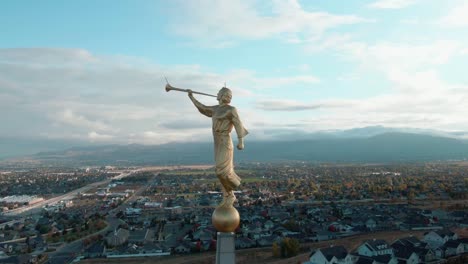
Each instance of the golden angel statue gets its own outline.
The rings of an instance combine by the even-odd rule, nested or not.
[[[236,199],[234,192],[240,184],[241,180],[234,170],[233,159],[233,143],[230,135],[233,127],[237,133],[238,141],[237,148],[240,150],[244,149],[244,142],[243,138],[249,133],[244,127],[240,119],[236,108],[230,105],[232,97],[232,91],[225,87],[221,88],[217,95],[218,105],[211,106],[207,106],[199,102],[193,95],[194,93],[198,94],[209,95],[203,93],[195,92],[188,89],[181,89],[173,87],[167,84],[165,90],[177,90],[187,92],[189,97],[200,113],[212,119],[212,130],[214,141],[214,153],[216,166],[215,171],[222,187],[223,199],[219,206],[222,207],[232,207]]]

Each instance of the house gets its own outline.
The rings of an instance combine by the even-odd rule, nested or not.
[[[27,254],[23,255],[13,256],[12,257],[4,258],[0,258],[0,263],[4,263],[11,264],[9,263],[20,264],[27,264],[34,263],[33,261],[32,263],[33,258],[31,255]]]
[[[445,254],[445,248],[444,250],[443,246],[434,248],[435,247],[431,247],[427,246],[428,249],[430,249],[434,259],[440,259],[444,258]],[[421,258],[420,256],[421,260],[423,260],[422,256]],[[420,255],[421,257],[421,254]]]
[[[12,253],[14,250],[15,244],[11,243],[7,243],[7,244],[0,245],[2,246],[2,250],[6,253]]]
[[[392,246],[394,250],[395,251],[402,247],[406,249],[414,251],[418,256],[420,261],[426,263],[431,262],[437,259],[437,256],[435,251],[434,250],[427,247],[427,243],[421,241],[417,238],[413,236],[409,236],[411,237],[407,237],[399,239],[392,244]]]
[[[337,238],[337,234],[335,232],[325,231],[318,231],[316,234],[316,241],[323,241],[335,239]]]
[[[456,221],[460,221],[464,219],[466,219],[467,215],[468,214],[464,211],[455,211],[451,213],[450,216],[451,219]]]
[[[389,255],[393,255],[393,250],[387,242],[383,240],[378,240],[375,239],[371,240],[367,240],[363,245],[359,246],[357,251],[359,255],[371,257],[374,256]]]
[[[443,248],[445,248],[445,256],[447,257],[456,255],[460,255],[464,253],[464,244],[458,240],[449,240],[444,244]]]
[[[281,226],[278,226],[278,227],[270,231],[272,232],[272,233],[280,236],[284,236],[287,232],[290,232],[287,229]]]
[[[127,242],[129,237],[129,231],[125,229],[121,228],[119,228],[119,229],[110,234],[106,237],[106,241],[108,245],[113,247],[121,245]]]
[[[95,243],[91,245],[88,249],[86,249],[84,254],[86,258],[98,258],[105,257],[106,255],[106,248],[103,243],[99,242],[95,242]]]
[[[256,232],[261,232],[262,230],[262,223],[259,221],[254,221],[253,223],[248,226],[249,231]]]
[[[267,220],[264,224],[264,230],[272,230],[270,229],[274,228],[275,225],[274,224],[271,220]]]
[[[158,244],[154,244],[150,243],[152,244],[145,244],[145,245],[141,247],[141,252],[146,253],[162,253],[164,252],[163,248],[159,245]]]
[[[468,253],[468,238],[461,238],[457,240],[459,241],[463,244],[464,248],[464,253]]]
[[[41,235],[37,235],[36,237],[27,239],[27,243],[26,244],[32,249],[38,251],[46,251],[47,249],[47,243],[46,243]]]
[[[399,264],[399,262],[395,256],[394,255],[390,255],[386,254],[388,255],[382,255],[374,256],[370,257],[375,260],[377,264]]]
[[[367,220],[365,224],[366,228],[367,228],[372,231],[373,230],[375,230],[377,226],[377,222],[373,219],[371,218]]]
[[[193,233],[193,238],[196,240],[200,239],[201,240],[211,240],[213,237],[214,236],[212,231],[207,228],[203,229],[200,229]]]
[[[438,209],[439,210],[432,210],[432,217],[435,218],[439,219],[440,220],[449,218],[448,217],[448,213],[446,211]]]
[[[354,264],[378,264],[380,263],[370,257],[362,256],[356,256],[354,259]]]
[[[435,250],[428,248],[423,248],[419,247],[421,248],[414,248],[415,251],[419,258],[420,262],[425,263],[430,263],[436,261],[437,259],[438,258]]]
[[[416,237],[412,236],[407,237],[401,238],[395,241],[392,245],[399,244],[409,247],[425,247],[426,243],[425,243],[421,241]]]
[[[133,208],[129,207],[125,209],[125,216],[128,218],[134,218],[140,216],[141,214],[142,209],[138,208]]]
[[[238,248],[244,249],[245,248],[249,248],[255,246],[256,242],[248,238],[242,237],[237,239],[236,239],[235,243],[235,247]]]
[[[317,249],[317,250],[312,252],[310,256],[310,260],[305,263],[310,264],[351,264],[353,263],[351,255],[347,251],[343,246],[332,246],[330,247]]]
[[[176,247],[175,247],[174,251],[177,253],[181,254],[190,253],[191,249],[191,245],[189,244],[190,243],[184,242],[180,244]]]
[[[46,217],[42,217],[39,219],[38,220],[36,224],[39,225],[49,225],[50,223],[50,219]]]
[[[428,243],[431,248],[435,248],[439,247],[443,245],[448,241],[451,240],[455,240],[458,238],[457,234],[445,229],[445,230],[430,231],[424,235],[424,239],[423,240]]]
[[[0,247],[0,259],[8,258],[9,257],[6,253],[6,249]]]
[[[428,218],[418,214],[409,214],[405,220],[400,225],[400,229],[405,230],[412,230],[425,229],[431,222],[432,221]]]
[[[193,242],[191,248],[195,250],[197,252],[205,251],[216,248],[216,240],[212,239],[208,240],[202,240],[198,239],[197,241]]]
[[[153,230],[151,229],[144,229],[142,230],[135,230],[130,232],[128,238],[128,242],[140,245],[142,245],[146,243],[153,242],[154,240],[155,235]]]
[[[394,244],[393,249],[394,249],[394,253],[399,263],[412,264],[418,264],[419,262],[419,257],[418,255],[413,248],[404,245],[398,244]]]
[[[270,235],[272,236],[261,237],[260,239],[256,240],[258,246],[261,247],[272,246],[274,242],[278,239],[278,236],[274,235]]]

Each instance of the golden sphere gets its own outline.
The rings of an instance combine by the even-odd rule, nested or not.
[[[240,216],[237,210],[232,206],[226,207],[222,206],[216,208],[212,215],[212,222],[217,231],[222,232],[234,232],[239,225],[240,221]]]

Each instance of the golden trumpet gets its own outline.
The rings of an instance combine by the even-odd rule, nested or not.
[[[190,91],[189,89],[184,89],[173,87],[168,83],[165,87],[166,92],[168,92],[172,90],[176,91],[185,92],[190,92]],[[215,95],[213,95],[205,93],[193,91],[191,91],[194,95],[195,94],[206,95],[204,96],[218,97]]]

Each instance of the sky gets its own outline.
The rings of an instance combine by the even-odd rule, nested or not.
[[[429,129],[445,131],[468,131],[468,0],[375,0],[321,1],[275,0],[271,1],[239,0],[155,1],[151,0],[51,1],[19,1],[0,1],[0,122],[2,126],[0,137],[72,140],[97,143],[140,144],[158,144],[170,142],[205,141],[211,138],[211,120],[199,114],[184,93],[164,91],[164,75],[173,86],[214,94],[226,83],[233,92],[232,104],[236,107],[252,139],[276,140],[296,134],[374,126]],[[196,96],[205,105],[217,105],[215,98]]]

